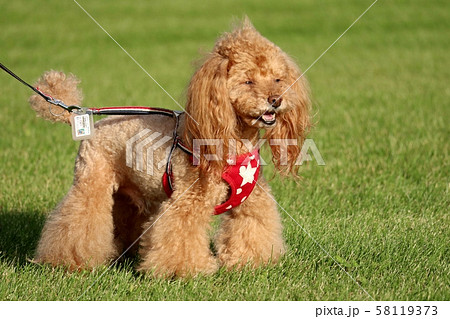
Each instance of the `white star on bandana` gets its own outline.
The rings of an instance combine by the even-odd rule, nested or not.
[[[253,183],[254,179],[254,176],[257,169],[257,167],[252,167],[250,161],[247,165],[247,167],[243,166],[240,167],[239,174],[243,179],[242,184],[239,186],[242,186],[248,183]]]

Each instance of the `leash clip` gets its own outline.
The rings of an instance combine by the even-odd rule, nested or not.
[[[92,110],[88,108],[84,107],[74,106],[69,106],[70,110],[68,108],[68,111],[77,114],[75,115],[80,115],[89,114],[89,115],[93,114]]]
[[[63,101],[56,99],[55,99],[52,97],[50,97],[50,99],[46,101],[57,106],[58,106],[69,112],[78,111],[76,110],[81,110],[83,109],[79,106],[75,105],[69,105],[71,106],[66,105]],[[86,111],[85,112],[86,114]]]
[[[62,100],[56,99],[49,95],[43,92],[37,87],[35,88],[36,92],[44,98],[47,102],[60,107],[69,112],[73,112],[74,110],[78,110],[82,109],[80,106],[74,105],[67,106]]]

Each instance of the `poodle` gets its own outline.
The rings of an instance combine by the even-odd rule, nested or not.
[[[282,235],[281,220],[268,183],[261,174],[258,142],[260,138],[278,143],[269,143],[275,168],[282,176],[297,175],[299,169],[295,163],[310,125],[310,101],[307,83],[290,57],[256,30],[247,18],[241,24],[219,38],[214,47],[194,74],[188,86],[185,112],[177,116],[177,121],[161,115],[143,115],[109,116],[95,123],[95,136],[81,142],[76,160],[73,184],[67,194],[49,216],[43,229],[34,260],[40,263],[65,266],[72,270],[92,268],[112,261],[133,246],[133,252],[140,255],[138,270],[162,277],[182,277],[214,273],[221,267],[233,269],[245,266],[256,267],[276,263],[286,250]],[[145,130],[166,136],[174,136],[197,155],[192,156],[179,147],[173,147],[168,160],[166,147],[155,147],[151,163],[144,159],[143,166],[152,165],[152,174],[137,168],[135,162],[127,166],[127,142]],[[82,96],[78,81],[73,75],[67,76],[60,72],[48,71],[39,79],[37,85],[43,91],[69,104],[81,105]],[[69,123],[70,114],[55,115],[58,111],[49,112],[49,104],[35,94],[30,99],[30,103],[40,116],[51,120]],[[172,189],[168,192],[163,184],[164,168],[155,163],[170,161]],[[211,223],[215,215],[223,212],[214,243],[214,254],[211,249]],[[146,147],[152,148],[158,140],[149,138]],[[218,151],[218,145],[199,141],[219,141],[223,151]],[[135,146],[132,156],[138,156]],[[171,147],[172,140],[163,145]]]

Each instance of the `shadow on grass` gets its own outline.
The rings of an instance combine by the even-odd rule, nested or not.
[[[2,211],[0,214],[0,256],[2,260],[15,263],[21,265],[28,263],[27,259],[32,259],[41,232],[46,218],[46,216],[39,212],[35,211],[30,211],[26,212],[20,211]]]
[[[20,211],[0,211],[0,259],[8,264],[12,263],[18,266],[24,266],[30,262],[34,255],[36,247],[47,217],[43,214],[37,211],[30,211],[26,212]],[[139,262],[139,257],[134,254],[127,254],[116,261],[111,268],[117,271],[131,271],[134,277],[139,278],[140,274],[135,270]],[[111,265],[105,265],[108,267]]]

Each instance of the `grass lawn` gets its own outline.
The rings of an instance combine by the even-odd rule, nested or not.
[[[449,96],[450,2],[442,0],[380,1],[307,72],[315,103],[315,127],[311,135],[326,164],[320,167],[314,160],[301,168],[302,182],[273,178],[271,183],[284,223],[284,233],[289,249],[282,262],[273,267],[235,272],[219,271],[216,275],[185,280],[153,280],[134,271],[134,260],[128,260],[104,272],[107,267],[91,272],[71,273],[29,263],[47,215],[70,188],[78,143],[71,140],[70,128],[38,119],[28,106],[27,99],[32,92],[4,73],[0,73],[0,300],[117,300],[371,300],[368,294],[377,300],[450,300],[449,167]],[[217,36],[228,29],[233,18],[247,14],[259,31],[286,51],[305,69],[371,4],[373,0],[286,0],[214,1],[78,0],[98,21],[176,99],[182,103],[185,87],[193,71],[192,62],[211,49]],[[54,69],[72,72],[81,78],[87,106],[142,105],[177,108],[176,104],[71,0],[52,0],[46,1],[0,0],[0,61],[29,81],[33,81],[45,70]]]

